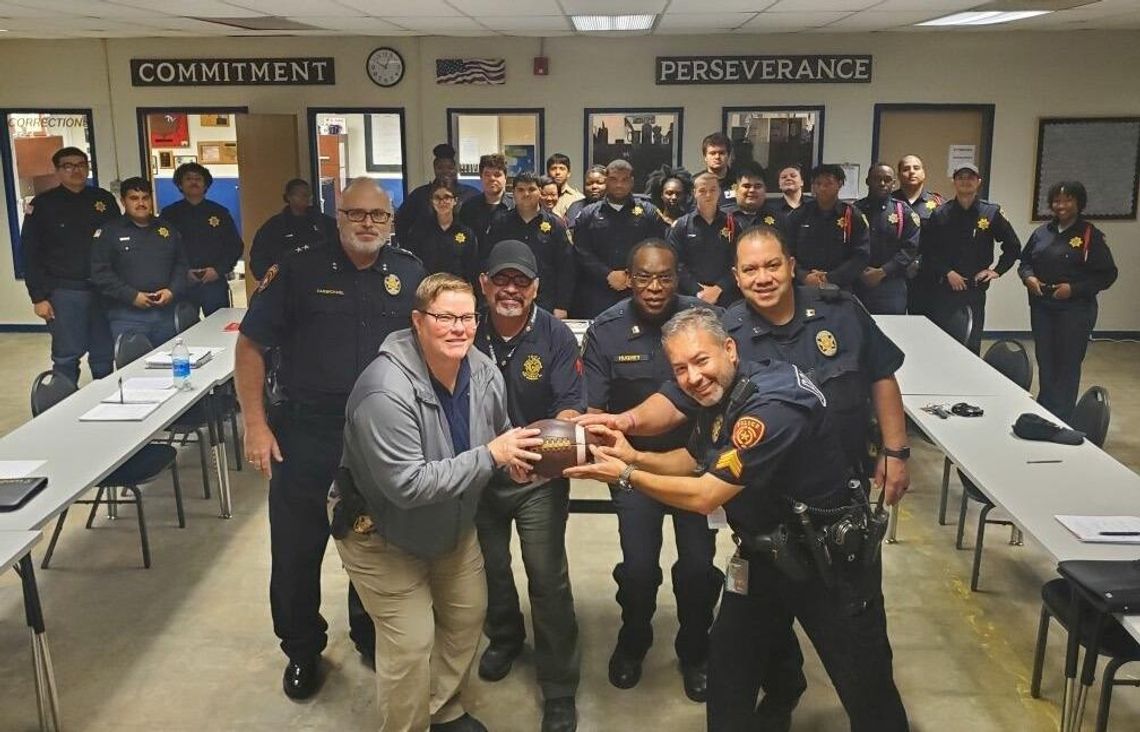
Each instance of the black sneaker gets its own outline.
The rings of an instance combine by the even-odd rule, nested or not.
[[[521,653],[521,646],[510,646],[491,644],[484,652],[479,663],[478,672],[479,677],[486,681],[495,682],[505,678],[511,670],[513,662]]]

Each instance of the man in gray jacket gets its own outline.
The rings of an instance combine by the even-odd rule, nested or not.
[[[518,482],[527,482],[531,464],[541,458],[528,450],[541,444],[537,431],[510,427],[503,379],[494,362],[472,347],[477,321],[474,293],[466,281],[442,272],[425,278],[416,291],[411,329],[392,333],[357,381],[347,402],[344,457],[329,499],[333,533],[345,567],[377,629],[377,683],[380,731],[481,732],[485,727],[464,711],[460,698],[475,656],[487,605],[483,562],[473,522],[482,490],[497,469],[506,468]]]

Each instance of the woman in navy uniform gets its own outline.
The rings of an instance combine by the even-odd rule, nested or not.
[[[826,164],[816,167],[812,172],[812,189],[814,196],[787,217],[787,238],[796,262],[797,281],[815,287],[832,284],[849,292],[869,261],[870,252],[867,221],[861,212],[852,205],[839,200],[839,192],[845,181],[845,173],[840,165]]]
[[[1069,420],[1074,409],[1080,382],[1081,366],[1098,311],[1097,294],[1113,284],[1118,272],[1102,232],[1081,216],[1087,202],[1087,191],[1081,182],[1065,181],[1052,185],[1048,195],[1054,218],[1034,231],[1026,244],[1018,272],[1028,291],[1031,321],[1040,380],[1039,402],[1062,420]]]
[[[455,211],[457,201],[456,196],[445,182],[436,181],[431,184],[431,204],[434,216],[419,219],[412,227],[411,232],[402,246],[417,255],[422,261],[428,275],[447,271],[464,279],[475,287],[478,282],[479,262],[478,240],[473,230],[456,218]]]

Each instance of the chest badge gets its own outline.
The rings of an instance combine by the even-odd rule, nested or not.
[[[937,207],[937,203],[932,199],[925,202],[925,206],[929,211],[933,211]]]
[[[93,206],[96,211],[100,213],[104,213],[107,209],[106,204],[102,201],[96,201]]]
[[[990,220],[985,217],[980,217],[977,222],[977,228],[984,231],[990,229]]]
[[[170,235],[170,230],[165,227],[159,227],[156,232],[162,237],[167,239]]]
[[[546,221],[542,221],[539,225],[539,230],[543,233],[548,233],[551,231],[552,227],[550,223]]]
[[[1069,241],[1069,246],[1075,249],[1082,247],[1083,243],[1082,237],[1077,236],[1073,236]]]
[[[732,431],[732,442],[739,450],[746,450],[759,443],[763,438],[765,431],[765,425],[760,419],[750,416],[745,416],[737,421]]]
[[[836,223],[838,228],[846,230],[844,217],[840,216],[842,217],[837,218]]]
[[[541,376],[543,365],[539,356],[535,354],[530,354],[524,361],[522,368],[522,376],[529,381],[537,381]]]
[[[730,231],[727,226],[720,229],[719,235],[726,240],[730,239]]]
[[[897,213],[892,212],[888,217],[889,223],[896,225],[899,223],[899,217]]]
[[[711,429],[711,438],[714,444],[719,440],[721,431],[723,427],[723,415],[718,415],[712,424]]]
[[[219,217],[215,216],[210,216],[207,221],[210,226],[215,228],[219,226],[221,222]]]
[[[639,205],[635,205],[631,210],[631,214],[636,217],[642,216],[645,210]]]
[[[768,226],[771,226],[775,224],[775,218],[770,215],[763,217],[763,223]]]
[[[466,235],[461,232],[457,232],[454,237],[454,241],[458,244],[463,245],[466,241]]]
[[[815,339],[817,347],[822,354],[827,357],[834,357],[838,351],[838,344],[834,335],[829,330],[821,330],[816,335]]]
[[[402,284],[400,279],[395,273],[390,273],[383,279],[384,286],[389,295],[396,296],[401,292]]]

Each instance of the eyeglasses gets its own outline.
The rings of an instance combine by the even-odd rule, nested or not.
[[[452,328],[457,322],[461,322],[466,329],[477,325],[479,318],[478,313],[468,313],[459,315],[448,313],[435,313],[427,311],[420,311],[427,315],[433,317],[438,323],[446,328]]]
[[[453,195],[445,195],[443,196],[432,196],[433,202],[440,203],[454,202],[457,198]]]
[[[639,272],[631,275],[631,280],[634,285],[639,288],[645,288],[650,286],[653,282],[657,282],[661,287],[668,287],[674,284],[677,276],[673,273],[664,273],[652,274]]]
[[[87,161],[77,163],[63,163],[58,166],[58,169],[67,172],[72,172],[80,170],[85,170],[89,169],[89,162]]]
[[[381,209],[368,210],[362,209],[338,209],[340,213],[343,213],[350,222],[358,223],[363,222],[367,218],[378,224],[385,224],[392,220],[393,216],[391,212]]]
[[[491,282],[498,287],[505,287],[512,283],[517,289],[527,289],[532,283],[534,279],[522,274],[511,275],[504,272],[500,272],[490,277]]]

